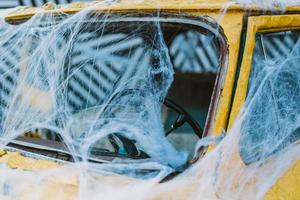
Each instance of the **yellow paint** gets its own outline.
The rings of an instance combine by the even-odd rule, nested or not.
[[[239,77],[238,82],[237,88],[235,96],[232,110],[229,123],[230,128],[237,117],[239,112],[242,107],[245,100],[247,91],[251,67],[253,54],[255,43],[255,34],[258,32],[266,32],[281,31],[295,29],[300,29],[300,15],[285,15],[281,16],[269,16],[249,17],[248,20],[247,34],[244,54]],[[300,184],[300,161],[298,161],[290,168],[287,171],[273,186],[270,190],[265,197],[266,200],[283,199],[300,199],[300,192],[299,188]]]
[[[52,14],[60,12],[69,13],[75,13],[91,5],[96,6],[92,8],[93,12],[135,12],[139,11],[148,12],[154,12],[158,11],[165,12],[175,12],[188,13],[196,15],[207,15],[217,20],[224,30],[228,43],[229,52],[228,56],[226,73],[224,77],[224,84],[219,94],[218,108],[212,125],[214,134],[220,133],[222,129],[226,129],[232,98],[232,92],[235,76],[236,78],[236,68],[238,57],[242,27],[243,12],[243,8],[237,4],[233,5],[229,4],[226,0],[213,1],[201,0],[191,2],[178,0],[165,0],[160,2],[147,0],[143,2],[124,0],[116,4],[105,6],[96,5],[95,2],[91,3],[74,3],[63,7],[48,5],[43,8],[22,8],[8,15],[5,20],[9,21],[22,20],[30,17],[36,13],[40,12]],[[299,15],[292,15],[286,16],[269,16],[249,17],[246,45],[240,76],[238,82],[237,90],[229,123],[230,128],[239,111],[245,99],[246,95],[254,45],[255,34],[258,30],[262,32],[283,30],[300,27]],[[277,182],[267,194],[264,199],[300,199],[299,189],[300,177],[300,162],[296,162]],[[5,163],[12,168],[31,170],[41,170],[59,166],[59,164],[54,162],[43,160],[36,160],[31,158],[27,158],[15,152],[10,152],[6,153],[0,151],[0,162]],[[52,199],[58,198],[57,193],[53,192],[60,187],[66,195],[63,199],[69,198],[72,199],[77,192],[76,184],[71,184],[51,181],[46,184],[37,186],[36,190],[40,192],[41,186],[44,195]],[[232,170],[231,165],[239,166],[234,174],[236,174],[232,188],[233,192],[241,179],[240,175],[248,171],[248,167],[243,164],[238,154],[233,154],[232,158],[226,159],[226,163],[222,166],[223,177],[225,182],[219,186],[224,186],[226,183],[226,172]],[[172,194],[167,194],[168,198],[179,194],[183,197],[191,191],[193,187],[188,186],[191,189],[183,190],[179,190]],[[255,177],[249,181],[248,188],[258,186],[258,181]],[[300,13],[300,7],[289,7],[285,12],[296,12]],[[260,9],[255,7],[248,7],[254,12],[260,12]],[[265,166],[271,166],[276,163],[270,159]],[[114,181],[114,177],[107,177],[107,181]],[[223,17],[221,12],[227,6],[226,12]],[[222,194],[222,188],[219,188],[219,193]],[[24,197],[31,192],[28,192],[22,196]],[[156,198],[160,200],[163,196]],[[246,198],[243,195],[241,199]],[[291,194],[290,196],[285,194]]]
[[[94,7],[89,9],[99,12],[106,11],[123,11],[121,12],[135,11],[140,10],[138,11],[169,10],[205,10],[219,10],[225,7],[229,4],[231,9],[241,9],[240,5],[231,5],[228,0],[212,0],[208,1],[200,0],[189,1],[175,0],[161,0],[159,1],[153,0],[137,1],[125,0],[120,1],[109,5],[102,4],[101,1],[73,3],[67,5],[54,7],[52,6],[45,6],[46,9],[37,8],[31,7],[23,7],[12,13],[6,17],[6,20],[14,20],[26,18],[30,17],[35,14],[39,12],[48,13],[62,12],[72,14],[70,13],[75,13],[83,9],[89,7]]]
[[[226,10],[237,11],[243,12],[245,10],[256,12],[266,12],[266,10],[253,5],[251,6],[243,7],[240,5],[229,0],[195,0],[191,1],[173,0],[159,0],[161,1],[153,0],[136,1],[126,0],[121,0],[121,1],[114,3],[110,5],[106,5],[101,1],[73,3],[67,5],[53,6],[53,4],[48,4],[42,8],[26,7],[22,7],[5,17],[9,21],[21,19],[28,18],[39,12],[47,13],[51,14],[61,12],[70,14],[75,13],[85,8],[90,9],[94,11],[100,12],[109,11],[119,11],[124,12],[135,11],[151,11],[158,10],[165,11],[172,10],[189,11],[189,12],[202,10],[203,11],[211,11],[218,12],[226,7]],[[300,12],[300,6],[292,6],[285,9],[286,12]],[[281,11],[280,8],[273,8],[273,12],[275,10]]]
[[[282,31],[287,30],[296,29],[300,28],[300,15],[285,15],[281,16],[271,16],[249,17],[248,22],[246,41],[244,54],[237,86],[236,94],[234,100],[233,106],[230,117],[229,127],[231,127],[239,112],[245,100],[247,91],[250,72],[252,62],[252,58],[255,42],[255,36],[256,32],[265,32]]]
[[[40,132],[37,130],[33,131],[30,131],[23,134],[23,137],[40,138],[41,138],[42,135],[41,132]]]
[[[6,154],[6,151],[2,149],[0,149],[0,157]]]
[[[219,94],[218,94],[220,99],[218,105],[217,113],[214,120],[215,124],[212,124],[213,130],[213,134],[220,134],[222,131],[222,129],[226,129],[228,116],[229,114],[233,88],[234,84],[237,63],[240,44],[240,40],[242,29],[243,13],[239,12],[227,12],[219,23],[224,30],[225,34],[227,38],[229,53],[227,62],[227,66],[223,66],[228,69],[226,69],[223,79],[224,84]],[[221,17],[218,15],[214,18],[217,20]]]
[[[267,193],[264,199],[267,200],[299,200],[300,198],[300,188],[299,190],[300,182],[300,161],[296,161],[289,169],[274,185]]]
[[[4,163],[8,165],[9,167],[13,169],[32,170],[43,170],[51,168],[57,167],[61,164],[52,161],[46,160],[39,160],[31,158],[26,157],[22,155],[18,152],[12,152],[8,151],[7,153],[3,154],[0,158],[0,163]]]

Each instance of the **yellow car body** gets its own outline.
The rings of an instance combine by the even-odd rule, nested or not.
[[[274,32],[278,31],[300,29],[300,7],[294,6],[287,7],[283,12],[280,7],[275,7],[265,10],[257,6],[251,5],[244,6],[223,0],[197,0],[193,1],[167,0],[154,1],[149,0],[141,1],[122,0],[111,5],[101,6],[92,8],[92,12],[126,13],[147,12],[174,13],[179,13],[197,16],[208,16],[212,18],[222,27],[227,40],[228,50],[227,69],[221,72],[222,85],[217,92],[217,99],[215,103],[217,108],[213,116],[210,132],[216,135],[220,134],[223,130],[228,130],[233,124],[245,100],[248,84],[256,32]],[[264,199],[272,200],[275,199],[300,199],[300,162],[299,160],[290,166],[265,194]],[[31,191],[42,189],[45,199],[71,199],[75,197],[78,192],[78,180],[72,176],[77,173],[75,169],[71,174],[62,175],[58,178],[54,180],[48,180],[42,185],[38,185],[31,188]],[[53,14],[60,12],[71,14],[78,12],[87,7],[97,3],[97,1],[92,3],[77,3],[61,6],[56,6],[52,4],[48,4],[41,8],[22,7],[13,12],[6,15],[5,20],[10,23],[26,20],[35,14],[40,12]],[[30,171],[37,171],[62,165],[51,161],[39,160],[25,157],[15,152],[1,151],[0,162],[5,163],[10,167],[14,169]],[[174,188],[170,190],[166,184],[173,185],[172,180],[167,183],[157,183],[158,192],[153,199],[183,199],[190,194],[195,186],[191,185],[187,186],[183,185],[176,189],[176,184],[174,184]],[[226,171],[233,165],[239,166],[234,182],[239,183],[239,173],[246,171],[249,166],[244,165],[239,155],[234,155],[224,166],[223,172],[224,184],[219,186],[217,190],[222,200],[222,189],[226,184]],[[254,188],[259,187],[262,180],[254,177],[244,186],[245,196],[240,196],[239,199],[249,199],[247,191],[255,192]],[[116,182],[120,185],[139,181],[117,177],[103,176],[101,181]],[[273,158],[267,159],[265,164],[260,168],[262,174],[267,167],[276,164],[276,159],[280,159],[281,154],[278,158]],[[21,199],[27,197],[30,199],[30,191],[24,191]],[[228,190],[234,193],[234,186]],[[215,147],[211,146],[209,151],[213,151]],[[191,176],[202,176],[196,173]],[[56,193],[58,187],[61,193]],[[298,140],[295,145],[300,145]],[[237,84],[235,89],[235,79]]]

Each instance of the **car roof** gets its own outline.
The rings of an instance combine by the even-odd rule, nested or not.
[[[105,3],[105,1],[101,1],[97,1],[87,2],[76,2],[64,5],[56,5],[52,3],[47,3],[41,7],[20,7],[16,8],[13,12],[10,13],[4,18],[8,21],[21,19],[28,18],[39,12],[50,12],[48,13],[59,12],[67,13],[69,14],[78,12],[84,9],[89,9],[101,12],[101,11],[112,12],[122,11],[123,12],[138,11],[142,12],[157,11],[169,11],[182,12],[184,11],[189,12],[198,11],[199,13],[204,12],[219,12],[223,10],[230,11],[240,11],[249,13],[249,11],[258,12],[275,12],[273,11],[282,12],[300,12],[300,4],[298,5],[287,4],[284,8],[283,5],[271,5],[267,7],[261,7],[257,5],[253,4],[241,4],[236,1],[226,0],[158,0],[138,0],[134,1],[130,0],[120,0],[116,2]]]

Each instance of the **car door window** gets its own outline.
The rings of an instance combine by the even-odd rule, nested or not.
[[[248,164],[269,156],[279,151],[300,138],[299,116],[300,112],[300,80],[299,76],[300,72],[300,43],[298,30],[291,30],[282,32],[268,33],[256,33],[255,46],[253,54],[251,70],[248,87],[247,98],[248,100],[247,105],[248,109],[242,127],[240,144],[241,156],[244,162]]]
[[[127,17],[114,16],[104,20],[97,16],[93,16],[92,20],[84,20],[74,24],[66,24],[62,27],[60,19],[54,23],[41,22],[33,24],[25,40],[19,43],[21,35],[15,35],[16,41],[10,40],[0,48],[8,53],[1,56],[6,62],[1,63],[3,71],[0,70],[0,86],[2,90],[0,94],[0,114],[1,126],[6,129],[5,124],[12,124],[10,120],[18,120],[18,127],[14,126],[16,135],[24,134],[23,129],[30,135],[34,132],[44,132],[45,134],[36,133],[41,140],[54,140],[61,143],[61,138],[68,142],[68,147],[72,147],[76,155],[89,158],[98,158],[111,160],[117,157],[136,159],[150,158],[154,161],[174,167],[186,164],[189,159],[194,156],[194,151],[197,141],[204,136],[205,124],[213,119],[218,93],[225,70],[219,73],[226,62],[227,51],[225,37],[219,25],[201,16],[197,20],[180,18],[166,19],[154,17]],[[16,104],[22,112],[7,112]],[[173,125],[179,120],[181,125],[175,130]],[[10,103],[14,97],[17,103]],[[44,49],[50,50],[44,53]],[[21,114],[27,117],[22,118]]]

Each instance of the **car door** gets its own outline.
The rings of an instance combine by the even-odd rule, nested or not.
[[[250,167],[255,163],[260,162],[264,165],[271,165],[274,172],[281,167],[278,177],[273,180],[272,187],[265,195],[265,199],[300,199],[300,192],[298,188],[300,181],[300,163],[298,153],[293,157],[292,153],[286,153],[293,150],[299,151],[300,139],[299,117],[300,111],[299,99],[300,95],[300,91],[299,80],[300,70],[298,57],[300,48],[300,14],[294,14],[292,15],[272,15],[254,16],[248,17],[247,31],[244,46],[244,50],[233,104],[229,121],[229,127],[231,127],[240,120],[243,120],[242,125],[239,142],[240,156],[246,167]]]

